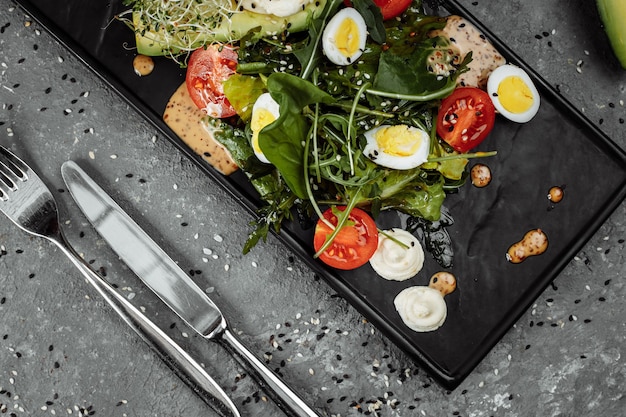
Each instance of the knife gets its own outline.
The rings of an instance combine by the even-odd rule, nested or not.
[[[310,407],[270,369],[241,343],[231,330],[223,314],[208,296],[120,207],[107,193],[103,190],[73,161],[67,161],[62,166],[62,176],[73,198],[100,235],[104,238],[116,253],[153,292],[193,329],[204,338],[220,344],[249,372],[283,411],[287,415],[294,417],[321,417]]]
[[[108,303],[113,309],[150,347],[177,376],[186,384],[208,405],[222,417],[241,417],[240,413],[232,401],[218,384],[206,371],[202,365],[198,362],[160,328],[124,297],[115,290],[113,286],[98,275],[86,264],[77,261],[75,264],[97,291]]]

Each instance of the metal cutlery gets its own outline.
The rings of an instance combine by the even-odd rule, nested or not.
[[[204,338],[221,344],[233,357],[239,361],[275,401],[286,414],[296,417],[315,417],[320,416],[310,407],[270,369],[241,343],[231,330],[223,314],[208,296],[119,206],[104,190],[100,187],[73,161],[66,161],[61,168],[62,175],[71,194],[85,215],[103,238],[139,278],[191,327]]]
[[[65,238],[60,227],[56,201],[46,185],[29,166],[7,149],[0,145],[0,210],[14,223],[24,231],[32,235],[46,239],[55,244],[70,260],[111,307],[160,357],[173,371],[222,417],[239,417],[240,413],[219,385],[207,373],[202,366],[165,333],[99,275],[78,255]]]

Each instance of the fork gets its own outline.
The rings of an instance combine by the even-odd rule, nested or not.
[[[54,244],[64,253],[110,306],[158,355],[168,366],[210,406],[222,417],[241,417],[233,403],[213,379],[206,372],[202,366],[174,341],[99,275],[79,256],[66,239],[61,229],[56,201],[47,186],[27,164],[3,146],[0,146],[0,210],[14,223],[24,231],[32,235],[46,239]]]

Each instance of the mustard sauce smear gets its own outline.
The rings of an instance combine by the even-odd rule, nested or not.
[[[224,175],[230,175],[238,169],[229,152],[220,144],[216,141],[204,122],[203,119],[206,115],[199,109],[195,105],[190,97],[184,82],[174,93],[169,100],[163,115],[163,120],[186,145]]]

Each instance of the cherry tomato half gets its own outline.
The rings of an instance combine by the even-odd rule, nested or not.
[[[458,152],[464,153],[481,143],[493,128],[495,121],[495,108],[488,94],[479,88],[471,87],[460,87],[455,89],[453,93],[442,101],[437,118],[437,132],[440,137]]]
[[[374,0],[374,3],[381,9],[383,20],[391,19],[400,15],[405,11],[406,11],[411,4],[413,0]],[[344,0],[344,4],[349,7],[353,6],[351,0]]]
[[[189,58],[186,76],[186,84],[191,98],[198,108],[202,109],[210,116],[221,118],[233,116],[237,113],[223,93],[223,82],[235,72],[238,59],[236,51],[226,45],[211,45],[194,51]]]
[[[326,264],[337,269],[348,270],[357,268],[367,263],[378,247],[378,231],[375,223],[371,216],[361,209],[353,208],[349,214],[348,221],[340,230],[330,245],[319,257]],[[314,241],[314,246],[316,253],[321,248],[327,238],[333,231],[324,221],[318,220],[315,230]],[[331,207],[322,214],[332,225],[337,225],[338,219]],[[343,212],[346,206],[339,206],[335,208]]]

